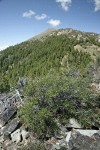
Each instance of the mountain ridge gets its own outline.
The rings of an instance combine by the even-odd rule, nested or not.
[[[41,41],[41,38],[45,38],[47,36],[51,36],[56,34],[57,35],[65,34],[66,35],[72,34],[76,34],[76,32],[78,36],[78,34],[82,34],[87,35],[87,34],[95,36],[99,39],[97,40],[100,40],[100,34],[93,32],[80,31],[80,30],[69,28],[64,28],[58,29],[54,28],[50,28],[46,30],[37,35],[34,36],[27,41],[34,40],[39,40],[40,39]],[[76,35],[72,35],[74,36]]]

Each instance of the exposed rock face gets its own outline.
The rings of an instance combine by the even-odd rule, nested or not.
[[[0,95],[0,127],[4,126],[9,120],[17,111],[17,107],[18,107],[20,103],[21,105],[22,100],[21,102],[21,98],[19,94],[18,90],[15,90],[16,93],[10,93],[7,95],[8,94],[4,94]]]
[[[0,144],[0,150],[3,150],[3,147],[1,143]]]
[[[68,150],[99,150],[100,148],[100,135],[99,134],[95,134],[92,136],[91,137],[82,135],[83,134],[77,133],[75,134],[73,133],[69,142],[69,146]]]
[[[6,136],[10,135],[13,131],[15,131],[18,126],[20,123],[19,119],[17,118],[15,118],[9,122],[4,128],[3,130],[3,134]]]
[[[16,112],[17,108],[14,106],[10,106],[12,107],[8,107],[5,111],[0,114],[0,127],[4,126],[14,114]]]
[[[13,142],[19,143],[21,140],[21,130],[19,129],[17,130],[11,134],[11,138]]]
[[[56,143],[52,143],[54,144],[50,143],[52,144],[52,148],[49,150],[99,150],[100,148],[100,133],[99,133],[100,131],[94,130],[82,130],[78,129],[80,130],[73,130],[67,133],[67,134],[66,138],[64,138],[60,140],[56,140]]]
[[[16,147],[16,143],[20,142],[22,138],[20,126],[21,126],[21,124],[18,118],[16,118],[17,109],[22,102],[22,100],[20,96],[20,94],[18,90],[15,90],[15,92],[7,94],[4,94],[0,95],[0,150],[5,150],[3,149],[10,150],[16,150],[14,149],[18,150],[14,147]],[[27,135],[25,133],[27,132],[23,131],[23,138],[25,139]],[[13,143],[11,142],[15,142],[15,144]]]

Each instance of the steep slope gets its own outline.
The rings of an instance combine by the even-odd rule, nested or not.
[[[37,139],[41,140],[45,146],[51,143],[51,146],[58,149],[67,149],[68,145],[70,149],[80,147],[78,146],[84,147],[91,150],[91,146],[95,149],[99,149],[100,145],[99,146],[100,133],[99,135],[100,123],[100,44],[99,35],[94,33],[87,33],[71,29],[61,29],[57,30],[53,29],[49,29],[43,33],[28,40],[22,43],[8,48],[0,53],[0,85],[1,111],[0,118],[1,126],[3,130],[0,129],[0,135],[1,141],[0,145],[6,149],[5,146],[11,149],[17,149],[19,145],[21,149],[39,149],[44,150],[44,146],[38,143]],[[92,138],[87,136],[93,133]],[[34,140],[34,139],[36,139],[36,144]],[[23,146],[25,142],[25,148]],[[96,139],[93,141],[94,137]],[[28,144],[26,147],[26,143]]]
[[[19,80],[17,79],[24,76],[28,77],[33,78],[45,75],[49,72],[52,71],[59,72],[60,70],[64,70],[65,67],[69,68],[76,67],[81,70],[89,64],[92,60],[96,60],[96,56],[99,55],[100,51],[100,35],[93,33],[87,33],[71,29],[61,29],[57,30],[53,29],[49,29],[43,33],[35,37],[34,37],[27,41],[17,45],[8,48],[0,53],[0,74],[7,77],[8,80],[12,83],[13,83]]]

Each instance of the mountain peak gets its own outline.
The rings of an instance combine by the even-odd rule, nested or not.
[[[30,39],[29,40],[29,41],[42,40],[49,36],[54,32],[58,30],[54,28],[48,28],[48,29],[41,33],[35,36]]]

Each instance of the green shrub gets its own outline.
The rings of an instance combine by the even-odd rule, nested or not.
[[[89,87],[90,79],[87,77],[84,78],[79,76],[79,77],[68,76],[56,74],[52,74],[52,75],[48,74],[48,75],[35,81],[29,85],[28,86],[25,90],[25,93],[27,93],[28,97],[25,103],[19,112],[19,116],[21,117],[22,122],[23,122],[29,126],[32,130],[38,134],[38,136],[42,136],[43,137],[47,135],[45,134],[54,134],[58,130],[56,122],[58,119],[62,124],[66,124],[69,118],[76,118],[83,126],[88,128],[96,122],[99,122],[100,120],[98,116],[99,116],[95,109],[97,102],[94,95],[90,92]]]

